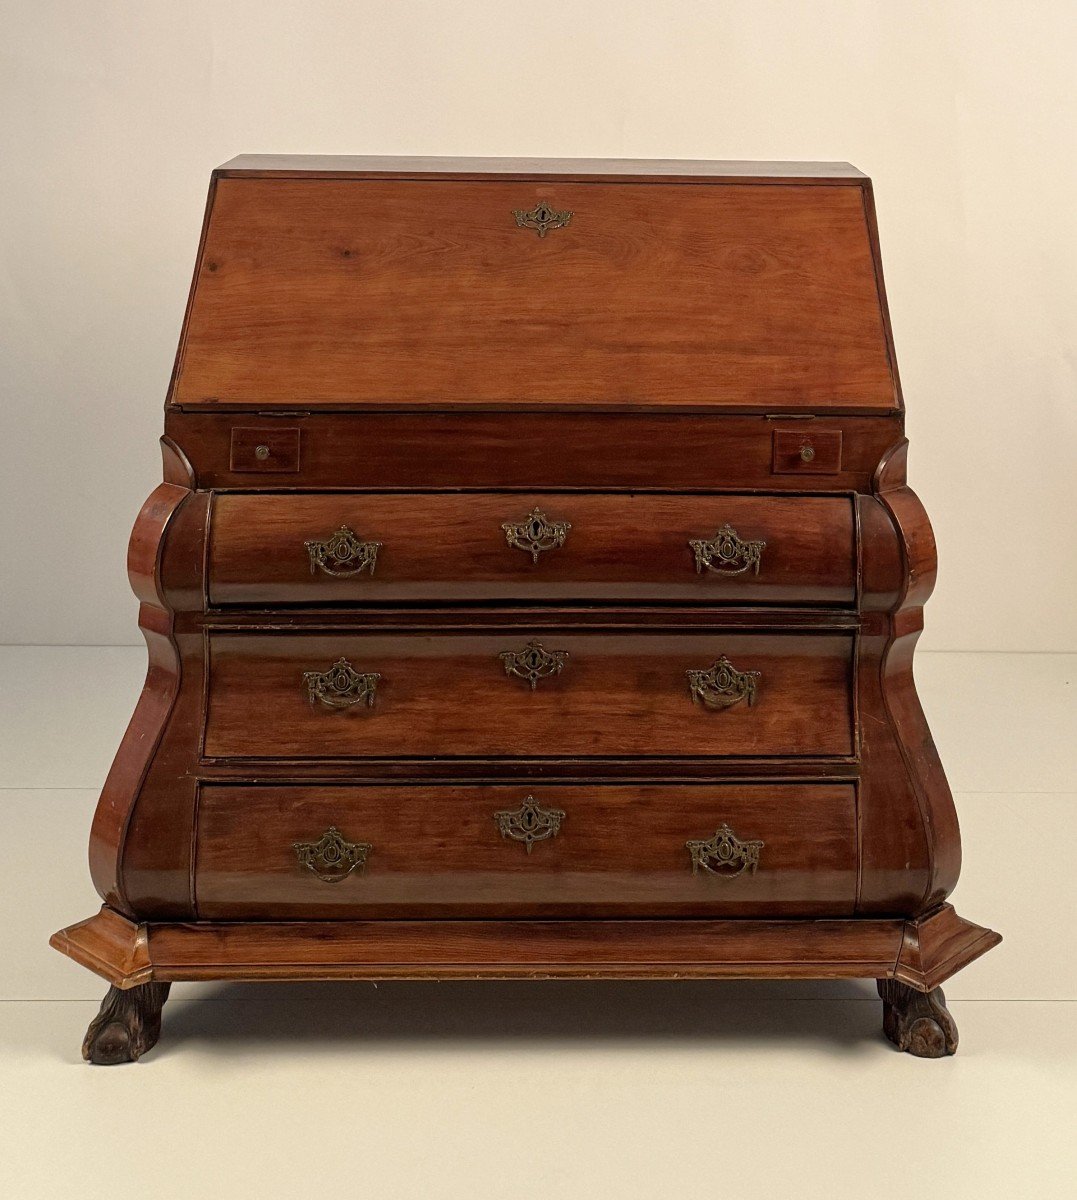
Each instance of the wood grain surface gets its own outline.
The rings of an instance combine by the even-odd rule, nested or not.
[[[855,596],[856,562],[852,506],[847,498],[711,496],[604,496],[571,494],[500,495],[221,495],[213,503],[210,531],[209,597],[216,604],[321,604],[341,602],[627,600],[850,605]],[[306,541],[328,538],[344,524],[364,540],[380,543],[373,572],[338,577],[312,567]],[[765,541],[758,563],[733,575],[698,569],[690,540],[711,538],[728,523],[742,539]],[[540,553],[538,559],[508,543],[503,524],[525,520],[536,507],[550,520],[571,525],[563,545]]]
[[[538,639],[546,650],[567,652],[562,673],[539,681],[536,688],[506,674],[500,652],[523,650],[534,635],[525,627],[495,634],[361,634],[351,630],[319,635],[213,634],[210,638],[210,677],[205,752],[210,757],[504,756],[529,759],[547,756],[748,755],[756,756],[847,755],[853,751],[850,678],[854,640],[849,636],[643,633],[621,635],[547,631]],[[755,701],[716,711],[693,702],[686,676],[687,669],[708,669],[724,654],[739,671],[760,671]],[[380,673],[374,704],[335,709],[309,702],[303,672],[325,671],[343,656],[358,673]]]
[[[201,791],[196,852],[196,901],[202,918],[501,916],[750,915],[851,916],[855,898],[857,863],[854,788],[849,784],[564,785],[522,784],[509,786],[235,787],[206,785]],[[758,867],[729,879],[693,870],[686,840],[709,840],[724,823],[742,840],[762,840]],[[365,866],[339,881],[325,882],[299,863],[292,844],[317,840],[332,826],[347,840],[371,845]],[[540,807],[565,813],[557,834],[531,846],[501,836],[494,813],[515,810],[531,795]]]
[[[185,407],[274,407],[510,405],[677,405],[887,411],[899,404],[880,304],[864,191],[853,186],[589,184],[561,181],[503,182],[221,178],[216,185],[170,400]],[[513,218],[541,202],[572,214],[571,222],[540,237]]]

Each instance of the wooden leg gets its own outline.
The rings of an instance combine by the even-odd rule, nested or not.
[[[162,1009],[169,993],[170,983],[148,983],[128,989],[109,988],[98,1014],[89,1025],[82,1048],[83,1058],[92,1064],[107,1065],[136,1061],[157,1043],[160,1031]]]
[[[883,1027],[886,1037],[901,1050],[922,1058],[939,1058],[955,1054],[958,1043],[958,1033],[956,1025],[945,1005],[945,996],[939,987],[925,994],[895,980],[881,979],[876,982],[883,1002]]]

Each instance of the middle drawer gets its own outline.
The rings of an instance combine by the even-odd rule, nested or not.
[[[209,697],[204,753],[221,758],[449,757],[848,756],[854,748],[851,685],[853,634],[634,631],[629,633],[524,629],[479,632],[337,633],[210,633],[209,638]]]
[[[582,494],[429,494],[413,495],[363,494],[219,495],[214,498],[210,529],[209,598],[213,605],[371,603],[410,601],[501,601],[613,600],[850,605],[855,601],[856,558],[852,504],[848,497]]]

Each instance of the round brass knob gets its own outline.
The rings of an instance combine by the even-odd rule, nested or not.
[[[270,454],[270,450],[268,446],[264,444],[260,444],[255,449],[255,455],[256,459],[263,461],[269,458]]]
[[[807,463],[812,461],[815,456],[815,449],[810,445],[804,444],[800,450],[800,456],[801,460]]]

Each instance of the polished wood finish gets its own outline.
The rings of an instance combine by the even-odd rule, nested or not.
[[[231,431],[229,468],[232,473],[255,473],[265,475],[284,475],[298,473],[300,466],[301,456],[300,452],[301,430],[295,426],[283,426],[278,424],[271,426],[234,426]]]
[[[349,495],[219,495],[212,504],[210,532],[210,601],[216,605],[293,604],[314,605],[347,602],[446,601],[686,601],[700,603],[851,605],[855,601],[856,557],[853,508],[848,497],[584,495],[574,493]],[[365,541],[380,542],[374,571],[337,577],[312,568],[305,542],[330,536],[344,524]],[[745,540],[765,541],[757,567],[727,574],[697,568],[691,540],[712,538],[726,524]],[[563,546],[542,552],[537,559],[507,543],[503,523],[524,520],[536,508],[549,519],[571,524]]]
[[[869,181],[847,165],[259,158],[235,160],[216,173],[165,418],[163,481],[135,522],[128,565],[150,658],[146,684],[103,790],[91,834],[90,873],[106,907],[53,937],[53,945],[123,991],[185,979],[847,976],[883,979],[887,1033],[911,1053],[953,1052],[957,1036],[936,988],[1000,939],[946,905],[961,866],[957,814],[913,684],[913,655],[937,569],[932,528],[907,479],[907,445]],[[153,1041],[162,993],[110,998],[90,1034],[91,1058],[115,1062]],[[306,549],[345,526],[379,549],[360,575],[329,575]],[[303,678],[343,659],[378,678],[355,707],[329,707]],[[711,539],[726,525],[763,552],[735,575],[699,569],[690,541]],[[509,546],[503,527],[537,510],[571,526],[561,544],[533,553]],[[566,655],[531,686],[500,658],[533,642]],[[512,216],[542,200],[574,216],[542,237]],[[689,685],[688,670],[720,669],[732,666],[712,698],[739,702],[712,710]],[[336,880],[340,837],[350,874]],[[503,837],[495,812],[518,813]],[[717,879],[700,862],[743,873]]]
[[[348,631],[319,635],[213,634],[209,640],[209,692],[204,751],[210,758],[339,757],[391,756],[405,747],[415,757],[504,756],[539,759],[554,754],[587,757],[638,755],[841,756],[853,753],[850,675],[854,639],[845,636],[646,633],[635,635],[565,633],[524,625],[510,634],[358,634]],[[710,667],[724,654],[738,670],[760,672],[755,700],[715,711],[693,701],[686,672]],[[359,672],[380,674],[374,702],[337,710],[309,700],[303,672],[325,671],[343,657]],[[560,675],[540,680],[534,689],[506,672],[500,653],[523,650],[532,640],[568,656]],[[497,720],[475,717],[485,711]]]
[[[832,476],[840,474],[842,466],[843,434],[841,430],[814,428],[812,424],[807,424],[798,429],[775,429],[772,438],[772,469],[775,474],[797,475],[802,477],[811,475]]]
[[[403,184],[395,176],[308,179],[245,177],[234,170],[215,183],[170,401],[180,407],[485,406],[756,406],[887,411],[899,403],[879,307],[865,191],[859,181],[807,186],[788,183],[747,187],[717,179],[706,186],[434,179]],[[518,227],[513,215],[542,201],[572,214],[571,223],[543,237]]]
[[[165,428],[170,439],[183,447],[200,488],[230,490],[353,489],[363,491],[506,491],[769,492],[844,494],[869,491],[880,460],[903,436],[900,417],[806,417],[800,421],[774,414],[733,413],[717,417],[683,414],[561,412],[437,413],[394,412],[340,413],[289,412],[276,418],[287,428],[301,430],[301,473],[254,473],[230,469],[230,445],[234,428],[249,428],[250,418],[231,413],[182,411],[166,409]],[[842,433],[841,470],[824,476],[807,470],[774,471],[772,436],[784,430],[801,437],[836,430]]]
[[[850,784],[630,785],[534,785],[399,787],[203,787],[199,807],[195,876],[197,912],[202,919],[485,916],[514,917],[852,915],[856,894],[855,794]],[[329,826],[372,847],[364,869],[329,884],[298,864],[292,844],[317,839]],[[763,840],[757,869],[729,878],[693,871],[686,840],[710,838],[726,823],[744,840]],[[532,851],[500,834],[494,813],[515,809],[530,795],[543,807],[565,813],[557,836],[533,844]]]
[[[217,921],[138,924],[107,910],[54,935],[52,945],[117,987],[128,988],[150,981],[442,978],[871,978],[893,979],[895,959],[905,936],[916,938],[951,910],[946,906],[917,918],[790,920],[525,920]],[[998,943],[998,935],[957,918],[964,930],[964,952],[947,963],[946,978]],[[922,981],[914,990],[931,991]]]

